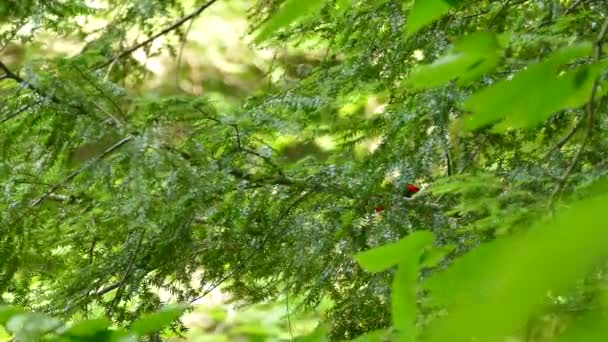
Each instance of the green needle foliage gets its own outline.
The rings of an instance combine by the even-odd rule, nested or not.
[[[108,321],[85,321],[84,326],[105,331],[110,323],[128,326],[140,337],[174,322],[176,312],[150,314],[166,304],[158,289],[168,292],[174,302],[191,304],[219,286],[240,301],[261,302],[292,295],[303,300],[296,310],[307,310],[329,299],[328,334],[321,327],[309,340],[339,339],[424,341],[595,340],[605,338],[606,238],[602,209],[607,201],[606,68],[605,45],[608,29],[608,7],[604,1],[512,0],[318,1],[260,0],[248,10],[254,47],[275,50],[274,72],[236,105],[222,105],[211,94],[182,91],[156,92],[148,88],[153,68],[141,59],[161,56],[167,65],[181,58],[192,22],[209,20],[208,12],[230,0],[47,1],[25,0],[0,3],[0,184],[0,290],[2,302],[36,311],[46,334],[61,324],[41,313],[67,320],[102,312]],[[39,48],[52,41],[76,42],[78,52],[56,55]],[[404,196],[407,183],[423,189],[412,197]],[[8,330],[17,336],[20,329],[5,314]],[[85,24],[90,21],[104,24],[95,31]],[[208,83],[226,82],[222,74]],[[30,315],[15,320],[26,326]]]

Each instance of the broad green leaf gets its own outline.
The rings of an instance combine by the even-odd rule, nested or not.
[[[437,266],[445,257],[447,255],[453,251],[456,247],[456,245],[447,245],[445,246],[438,247],[427,250],[422,256],[420,264],[422,268],[429,268]]]
[[[431,232],[425,231],[417,231],[397,242],[377,247],[364,252],[359,253],[354,257],[360,265],[368,272],[380,272],[400,263],[405,260],[412,259],[419,261],[419,251],[424,248],[430,245],[434,242],[434,236]]]
[[[407,18],[406,27],[406,35],[409,36],[415,33],[422,28],[432,23],[447,13],[451,8],[459,6],[465,0],[416,0]]]
[[[18,336],[27,336],[31,338],[35,338],[62,326],[62,323],[58,320],[52,317],[39,313],[27,312],[29,313],[17,314],[9,319],[6,325],[6,330]]]
[[[21,308],[13,306],[2,305],[1,307],[0,305],[0,324],[5,325],[10,319],[12,317],[18,314],[24,313],[24,310]]]
[[[420,269],[419,258],[422,253],[422,248],[417,251],[418,255],[407,259],[400,263],[394,277],[392,287],[391,302],[393,326],[396,328],[400,336],[400,341],[409,342],[413,342],[416,336],[417,302],[417,292],[418,286],[417,281]]]
[[[96,319],[80,321],[75,323],[68,328],[63,334],[66,335],[78,337],[84,337],[96,335],[97,333],[108,330],[110,323],[107,319],[102,318],[100,319]]]
[[[600,310],[601,311],[592,311],[576,318],[574,322],[570,323],[566,331],[555,339],[556,342],[604,341],[608,338],[608,317],[605,312]]]
[[[412,88],[419,89],[431,88],[442,84],[457,78],[460,85],[466,85],[482,76],[486,73],[494,69],[499,62],[502,50],[496,35],[488,32],[478,32],[465,37],[455,44],[451,52],[430,64],[417,67],[406,81],[405,85]]]
[[[474,337],[480,341],[497,341],[523,327],[530,316],[544,307],[548,292],[559,293],[567,290],[599,263],[608,257],[608,231],[604,215],[608,195],[604,194],[574,204],[566,211],[559,213],[552,221],[541,221],[524,233],[485,244],[456,261],[450,268],[429,278],[425,284],[438,304],[445,306],[449,314],[431,323],[428,330],[429,341],[467,341]]]
[[[111,342],[136,342],[138,341],[138,337],[134,334],[130,333],[124,329],[119,329],[111,331],[110,339]]]
[[[463,109],[471,113],[465,120],[465,129],[472,130],[490,124],[500,123],[494,130],[501,131],[511,128],[525,128],[539,124],[556,111],[580,106],[589,100],[592,84],[604,67],[604,63],[580,67],[576,70],[560,73],[558,68],[574,59],[589,56],[592,47],[588,44],[580,44],[563,49],[541,63],[531,66],[515,75],[512,80],[504,80],[490,87],[473,94],[463,105]]]
[[[375,330],[364,334],[352,340],[354,342],[370,342],[387,341],[391,341],[391,335],[392,335],[390,331],[383,329],[381,330]]]
[[[256,42],[259,43],[267,39],[275,32],[288,26],[299,19],[316,13],[321,9],[325,2],[324,0],[287,0],[278,10],[276,13],[272,14],[270,18],[261,28],[256,38]]]
[[[161,330],[171,324],[181,316],[186,308],[186,305],[169,305],[156,312],[144,315],[134,322],[131,326],[131,331],[140,336],[146,335],[153,332]]]

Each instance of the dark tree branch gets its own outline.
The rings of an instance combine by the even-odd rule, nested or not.
[[[21,107],[13,113],[9,114],[4,117],[0,119],[0,123],[3,123],[15,117],[33,107],[43,103],[45,101],[41,99],[33,103],[25,105]]]
[[[543,159],[545,159],[549,157],[552,153],[561,149],[574,135],[582,126],[585,120],[580,120],[569,132],[569,133],[560,139],[551,150],[547,153]]]
[[[583,0],[577,0],[571,4],[564,12],[564,14],[568,14],[570,13],[585,1]]]
[[[9,69],[4,63],[0,61],[0,69],[5,73],[4,77],[11,79],[24,86],[28,88],[41,97],[46,98],[47,94],[35,86],[28,82],[20,76]],[[53,96],[47,96],[55,103],[60,105],[61,101],[57,97]]]
[[[104,68],[118,60],[123,58],[129,55],[140,48],[145,46],[149,44],[160,37],[169,33],[175,30],[190,20],[194,19],[218,0],[210,0],[203,4],[191,13],[183,17],[173,24],[154,35],[148,38],[142,42],[135,45],[123,51],[114,57],[94,67],[96,69]]]
[[[591,95],[585,110],[586,114],[587,125],[584,138],[569,166],[565,172],[551,195],[550,203],[550,207],[553,207],[553,204],[565,185],[581,157],[583,152],[589,141],[593,131],[595,110],[596,110],[595,102],[599,84],[599,75],[595,80],[592,88]],[[603,42],[608,32],[608,18],[606,18],[595,42],[593,59],[597,61],[601,59]]]

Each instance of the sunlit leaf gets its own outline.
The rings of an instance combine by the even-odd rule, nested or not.
[[[523,234],[494,241],[483,245],[456,261],[451,267],[427,280],[426,285],[436,300],[447,308],[449,315],[433,322],[428,331],[429,341],[465,341],[474,337],[482,341],[493,341],[501,339],[522,327],[531,314],[541,309],[546,303],[548,292],[560,292],[566,290],[598,263],[608,257],[608,231],[603,217],[608,195],[602,195],[575,204],[569,210],[559,213],[552,221],[541,221]]]
[[[418,259],[422,253],[422,248],[417,251],[418,257],[414,255],[400,263],[394,277],[392,285],[391,303],[393,324],[400,335],[400,340],[406,342],[413,342],[416,335],[415,325],[418,312],[417,301],[418,278],[420,266]]]
[[[432,23],[447,13],[452,7],[457,7],[466,0],[416,0],[407,18],[406,29],[406,34],[409,35],[415,33],[422,28]]]
[[[25,311],[21,308],[13,306],[2,305],[1,307],[0,305],[0,324],[4,325],[5,324],[7,323],[10,318],[18,314],[20,314],[24,312]]]
[[[567,331],[555,339],[556,342],[605,341],[608,337],[608,317],[604,311],[600,310],[595,310],[576,318],[573,322],[570,323]]]
[[[39,313],[27,312],[29,313],[18,314],[10,318],[6,325],[6,330],[17,335],[21,335],[33,337],[36,337],[56,329],[63,325],[61,322],[55,318]]]
[[[429,268],[437,266],[444,258],[456,248],[456,245],[448,245],[429,249],[422,255],[421,262],[421,268]]]
[[[256,42],[261,42],[269,38],[274,33],[279,30],[288,26],[298,20],[309,15],[316,13],[321,9],[325,2],[324,0],[308,0],[304,1],[300,0],[287,0],[281,6],[276,13],[272,14],[270,18],[261,28],[256,38]]]
[[[98,333],[103,331],[107,331],[111,323],[106,319],[94,319],[92,320],[86,320],[75,323],[68,328],[64,333],[66,335],[78,337],[83,337],[96,335]]]
[[[131,331],[141,336],[163,329],[178,319],[183,313],[186,308],[184,305],[169,305],[156,312],[144,315],[134,322],[131,327]]]
[[[460,85],[465,85],[476,80],[484,74],[494,69],[499,61],[502,50],[497,38],[494,34],[486,32],[478,32],[465,37],[457,43],[449,54],[440,58],[431,64],[420,66],[415,69],[405,83],[406,86],[416,89],[422,89],[431,88],[442,84],[457,78]]]
[[[432,244],[434,240],[434,236],[431,232],[425,231],[417,231],[397,242],[377,247],[367,251],[359,253],[355,256],[357,261],[366,271],[373,272],[381,272],[405,260],[414,259],[418,262],[420,255],[418,254],[421,249]]]
[[[466,128],[470,130],[504,120],[495,130],[500,131],[510,128],[524,128],[536,125],[558,110],[580,106],[589,100],[591,85],[603,68],[603,64],[579,67],[577,70],[560,73],[558,68],[574,59],[588,56],[591,52],[591,44],[579,44],[562,49],[549,58],[542,62],[531,66],[515,75],[512,80],[504,80],[490,87],[473,94],[463,105],[463,109],[471,113],[465,121]]]

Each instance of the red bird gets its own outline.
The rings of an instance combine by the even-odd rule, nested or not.
[[[406,198],[410,198],[416,193],[420,191],[420,189],[418,186],[411,184],[406,184],[405,187],[404,197]],[[385,209],[384,205],[379,205],[374,208],[376,214],[378,214],[382,213]]]
[[[411,197],[416,193],[420,191],[420,188],[415,185],[411,184],[406,184],[406,190],[405,194],[404,194],[406,198],[410,198]]]

